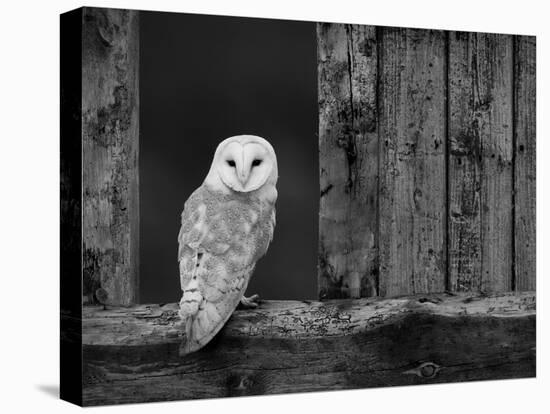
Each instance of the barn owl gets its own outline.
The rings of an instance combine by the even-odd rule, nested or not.
[[[181,227],[178,238],[179,246],[178,255],[182,295],[179,314],[183,322],[186,337],[180,349],[182,355],[196,351],[208,343],[223,326],[240,302],[246,307],[255,307],[258,294],[246,299],[244,294],[257,261],[265,254],[272,239],[275,225],[275,203],[277,196],[276,184],[278,176],[277,160],[274,150],[267,140],[257,136],[242,135],[227,138],[218,145],[209,171],[203,183],[186,201],[181,219]]]

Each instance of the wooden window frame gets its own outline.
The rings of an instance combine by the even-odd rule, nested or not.
[[[178,352],[182,334],[176,304],[138,304],[139,276],[139,140],[139,12],[126,10],[82,8],[61,17],[61,241],[61,397],[81,405],[92,405],[312,391],[536,376],[536,311],[534,242],[534,161],[535,157],[534,62],[534,37],[510,36],[499,40],[488,35],[433,31],[432,53],[442,54],[445,75],[435,79],[429,71],[415,77],[427,83],[420,107],[409,111],[402,103],[379,99],[407,86],[379,77],[381,71],[390,76],[403,64],[397,55],[372,64],[371,55],[384,52],[383,43],[405,51],[424,35],[416,30],[318,23],[321,184],[321,209],[329,214],[321,216],[319,290],[322,301],[264,301],[259,309],[236,311],[219,335],[201,351],[181,358]],[[434,102],[429,100],[443,84],[473,76],[460,62],[472,58],[464,47],[504,44],[503,58],[513,67],[511,98],[515,109],[500,115],[498,104],[491,116],[510,117],[511,140],[507,145],[514,162],[502,166],[486,156],[479,160],[498,186],[511,186],[495,168],[501,168],[513,181],[529,183],[512,189],[514,236],[500,243],[497,229],[478,215],[457,220],[444,218],[428,230],[431,238],[392,234],[396,222],[410,232],[415,225],[402,220],[392,206],[396,172],[403,168],[379,143],[398,149],[403,145],[387,120],[399,117],[412,123],[418,115],[447,137],[426,168],[445,164],[448,173],[443,181],[434,170],[416,178],[415,188],[404,188],[403,198],[444,184],[453,196],[424,207],[437,215],[437,203],[466,213],[473,200],[457,189],[461,182],[474,186],[486,173],[476,170],[477,156],[455,138],[469,113],[459,92],[448,91]],[[434,246],[444,243],[447,251],[437,259],[444,264],[429,271],[408,272],[434,259]],[[480,273],[488,266],[492,275],[505,270],[511,277],[486,281]],[[479,231],[494,232],[496,243],[476,244]],[[502,263],[501,250],[510,250],[517,259],[496,269],[492,262]],[[482,144],[493,150],[489,125],[476,131],[486,138]],[[404,242],[418,255],[404,257],[394,246]],[[374,217],[356,221],[366,208],[379,212]],[[457,110],[447,113],[437,111],[455,102]],[[424,62],[413,59],[411,64],[419,71]],[[475,241],[455,247],[457,238]],[[480,122],[491,122],[486,114],[477,115]],[[354,163],[358,157],[366,162],[364,169]],[[485,194],[486,201],[503,194]],[[456,258],[464,248],[467,255]],[[361,237],[345,237],[354,232]]]

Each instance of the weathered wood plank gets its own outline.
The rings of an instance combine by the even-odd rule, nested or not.
[[[84,8],[83,23],[82,86],[82,148],[83,166],[82,171],[83,193],[83,294],[87,302],[103,302],[114,305],[130,305],[137,302],[138,289],[139,253],[138,149],[139,141],[139,92],[138,88],[139,48],[138,12],[127,10]]]
[[[319,121],[320,204],[319,239],[319,298],[354,298],[377,295],[378,254],[377,247],[378,224],[377,219],[378,146],[376,94],[377,74],[376,28],[372,26],[318,23],[317,28],[318,49]]]
[[[445,290],[446,267],[446,191],[446,169],[445,165],[446,135],[446,35],[441,31],[383,28],[379,47],[381,51],[380,96],[380,208],[379,212],[380,228],[380,295],[385,296],[441,291]]]
[[[515,146],[514,150],[515,162],[514,190],[515,242],[515,290],[536,290],[536,38],[529,36],[515,36],[514,101],[514,114]]]
[[[212,342],[199,352],[182,357],[178,353],[181,331],[176,305],[145,305],[128,309],[84,309],[84,405],[91,405],[311,391],[508,378],[535,376],[535,296],[531,293],[518,293],[491,297],[432,295],[409,298],[344,300],[323,302],[266,302],[257,310],[236,312],[222,331]]]
[[[458,291],[479,291],[494,292],[507,291],[512,288],[513,233],[512,222],[512,130],[512,37],[507,35],[456,32],[450,34],[449,54],[450,68],[449,181],[449,233],[450,289]]]
[[[480,113],[477,117],[479,123],[482,148],[482,193],[481,202],[482,212],[481,216],[482,240],[482,278],[481,289],[486,292],[498,292],[511,290],[512,284],[513,236],[513,220],[512,211],[513,191],[512,156],[513,152],[512,89],[513,60],[512,35],[476,34],[476,89],[475,101]]]
[[[481,181],[481,223],[482,245],[482,267],[481,290],[487,292],[498,292],[511,290],[512,284],[513,238],[513,219],[512,212],[513,190],[513,170],[512,163],[513,145],[512,101],[513,53],[512,36],[492,34],[471,34],[471,47],[474,48],[473,57],[473,81],[475,86],[474,103],[482,150]]]
[[[449,289],[453,291],[479,291],[481,287],[481,212],[480,208],[481,192],[481,147],[480,126],[477,117],[479,113],[479,100],[476,100],[475,63],[477,61],[476,48],[472,46],[472,38],[475,34],[460,32],[449,32],[449,106],[448,143],[449,147],[448,164],[448,231]]]

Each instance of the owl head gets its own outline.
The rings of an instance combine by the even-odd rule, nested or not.
[[[204,183],[214,190],[222,191],[231,190],[244,193],[258,190],[266,184],[275,185],[278,177],[277,161],[274,149],[268,141],[258,136],[248,135],[241,135],[228,138],[221,142],[217,147],[210,170]]]

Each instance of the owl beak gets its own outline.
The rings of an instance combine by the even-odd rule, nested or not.
[[[248,180],[248,174],[246,174],[243,170],[238,176],[239,180],[243,187],[245,186]]]
[[[243,147],[242,158],[242,162],[238,163],[237,164],[237,173],[238,179],[242,186],[244,188],[248,180],[250,173],[250,172],[245,166],[245,158],[244,149]]]

